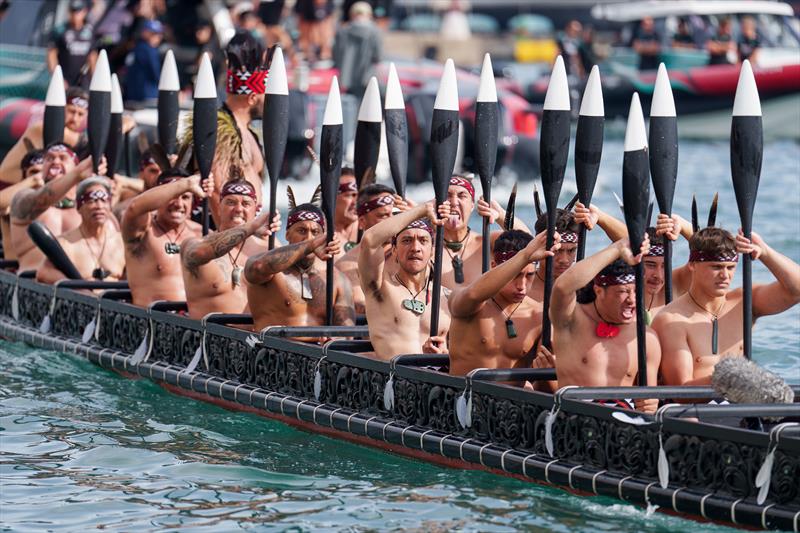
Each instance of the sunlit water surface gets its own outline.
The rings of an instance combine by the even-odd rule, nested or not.
[[[32,349],[22,344],[1,342],[0,355],[0,524],[7,530],[77,530],[100,527],[112,530],[158,530],[177,527],[211,530],[253,529],[306,531],[390,529],[500,531],[720,531],[725,528],[663,515],[604,497],[575,497],[562,491],[479,472],[446,469],[295,430],[254,415],[229,412],[204,403],[173,396],[147,380],[129,381],[72,356]],[[782,142],[767,146],[754,226],[772,245],[797,261],[800,255],[800,149],[796,143]],[[687,216],[692,192],[697,193],[703,213],[716,189],[721,192],[720,225],[735,230],[738,217],[729,180],[728,146],[724,143],[683,143],[675,210]],[[800,382],[800,308],[759,321],[754,338],[757,361],[793,381]],[[611,190],[620,191],[621,143],[608,141],[595,199],[600,207],[616,214]],[[530,183],[521,184],[519,216],[531,221]],[[431,188],[417,185],[410,190],[410,197],[420,201],[431,195]],[[753,270],[757,282],[770,280],[769,273],[758,262]],[[501,178],[494,197],[506,198],[511,184]],[[588,250],[596,250],[605,243],[603,235],[592,234]],[[573,189],[574,176],[567,174],[564,201]],[[687,254],[683,243],[676,250],[676,263]],[[298,184],[302,194],[311,193],[310,184]]]

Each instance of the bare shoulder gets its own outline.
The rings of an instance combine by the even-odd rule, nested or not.
[[[186,229],[191,237],[202,237],[202,225],[198,223],[191,220],[187,220],[187,225]]]

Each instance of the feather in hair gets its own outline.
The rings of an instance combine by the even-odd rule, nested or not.
[[[535,182],[534,183],[534,200],[535,208],[537,219],[541,217],[543,213],[541,205],[539,192]]]
[[[369,167],[364,173],[361,181],[359,190],[363,190],[367,186],[375,183],[376,179],[375,168]]]
[[[718,207],[718,193],[715,193],[712,203],[710,207],[707,222],[707,227],[713,227],[715,226]]]
[[[570,201],[565,205],[563,209],[568,212],[571,211],[575,204],[578,200],[580,196],[576,193]]]
[[[191,173],[194,168],[190,168],[193,158],[193,144],[183,144],[180,148],[178,154],[176,162],[175,168],[179,168]]]
[[[506,208],[506,213],[504,221],[504,227],[506,231],[510,231],[514,228],[515,218],[515,207],[517,192],[517,183],[515,183],[513,187],[509,196],[508,201]]]
[[[291,186],[289,186],[291,185],[287,186],[287,193],[289,209],[292,210],[296,208],[297,204],[294,192]]]
[[[322,189],[321,184],[316,187],[311,199],[310,203],[320,208],[322,204]]]
[[[691,219],[693,232],[695,233],[699,231],[698,212],[697,204],[696,195],[693,194],[692,200],[691,211]]]

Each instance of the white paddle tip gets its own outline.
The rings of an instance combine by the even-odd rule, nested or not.
[[[660,63],[655,84],[651,107],[650,116],[667,117],[676,117],[676,112],[674,100],[668,73],[664,63]]]
[[[373,76],[369,82],[361,102],[357,119],[358,121],[378,123],[382,122],[382,113],[379,88],[377,78]]]
[[[107,55],[105,50],[101,50],[96,61],[94,71],[90,85],[90,91],[107,92],[111,92],[111,75]]]
[[[265,94],[288,95],[288,83],[283,53],[281,47],[276,47],[270,66],[269,71],[265,85]]]
[[[179,91],[180,87],[177,67],[173,52],[170,48],[166,54],[161,69],[158,87],[158,91]]]
[[[394,63],[390,63],[386,89],[384,109],[405,109],[403,94],[398,75]]]
[[[624,144],[624,152],[638,151],[647,148],[647,138],[644,119],[638,93],[635,92],[632,98],[627,123]]]
[[[443,73],[441,78],[434,105],[434,109],[454,111],[459,111],[458,98],[457,83],[454,63],[452,59],[448,58],[445,64]]]
[[[570,111],[570,100],[569,89],[565,67],[562,57],[559,54],[553,67],[548,86],[543,107],[544,110],[561,111]]]
[[[116,74],[112,74],[111,79],[112,83],[111,96],[111,102],[110,113],[122,114],[124,110],[121,88]]]
[[[340,94],[338,82],[338,79],[335,75],[332,80],[327,101],[326,104],[323,119],[323,126],[328,125],[339,125],[343,124],[343,120]]]
[[[601,80],[598,66],[596,64],[592,68],[584,90],[579,113],[580,116],[587,116],[604,117],[604,102],[603,98]]]
[[[210,59],[207,53],[203,53],[201,62],[197,77],[193,95],[194,99],[200,99],[217,98],[216,83]]]
[[[63,76],[61,66],[57,65],[54,70],[51,77],[46,96],[45,106],[62,107],[66,106],[66,99]]]
[[[761,116],[762,114],[759,95],[751,65],[749,60],[745,60],[742,65],[736,90],[733,109],[732,116]]]
[[[484,57],[480,77],[480,83],[477,98],[477,102],[498,102],[494,73],[492,64],[490,54],[486,53]]]

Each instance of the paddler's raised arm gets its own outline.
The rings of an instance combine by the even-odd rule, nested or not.
[[[66,195],[69,190],[83,180],[93,175],[92,168],[92,160],[91,156],[81,161],[72,169],[61,176],[54,179],[37,190],[30,189],[21,191],[12,199],[11,212],[12,217],[23,222],[30,222],[34,220]],[[105,159],[100,165],[99,174],[105,174]]]
[[[546,251],[546,232],[542,232],[527,244],[526,248],[498,266],[492,268],[466,287],[454,289],[447,301],[453,318],[468,318],[477,313],[488,300],[496,295],[507,284],[515,278],[526,265],[532,262],[544,260],[546,257],[554,255],[553,251],[560,247],[560,243],[556,242],[551,251]]]
[[[285,271],[317,249],[325,245],[328,236],[322,234],[316,238],[279,247],[250,257],[246,263],[244,272],[246,281],[251,284],[264,284],[272,280],[275,274]]]
[[[121,224],[121,230],[124,241],[128,241],[141,239],[149,227],[150,223],[150,218],[149,214],[176,197],[186,193],[191,193],[203,199],[213,186],[210,178],[201,184],[200,174],[195,175],[175,180],[152,188],[133,198],[124,213]]]
[[[750,253],[753,259],[760,260],[769,270],[778,281],[768,284],[759,284],[753,287],[753,308],[754,318],[781,313],[800,302],[800,266],[789,258],[773,249],[755,232],[751,232],[751,239],[747,239],[740,230],[736,238],[737,252],[744,254]]]
[[[642,253],[635,256],[631,252],[627,238],[617,241],[591,256],[574,264],[555,280],[551,296],[550,307],[550,316],[552,324],[557,327],[568,327],[572,320],[576,307],[576,292],[588,284],[604,268],[619,258],[632,266],[641,261],[643,251],[649,249],[649,241],[645,238],[642,244]]]
[[[591,231],[596,225],[601,227],[612,242],[628,237],[627,228],[624,222],[614,217],[603,211],[592,203],[588,208],[580,202],[576,202],[574,210],[574,216],[576,223],[583,224]]]

